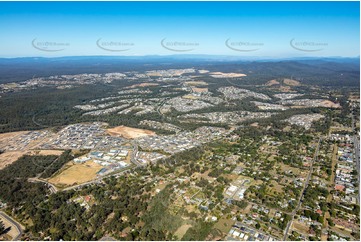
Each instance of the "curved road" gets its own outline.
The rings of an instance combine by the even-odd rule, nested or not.
[[[38,182],[46,184],[51,192],[52,193],[56,193],[58,190],[54,185],[44,180],[43,180],[36,178],[29,178],[28,181],[30,182],[34,182],[32,183]]]
[[[18,233],[18,235],[11,240],[16,241],[20,240],[21,237],[23,233],[23,231],[19,223],[14,220],[14,219],[9,216],[4,212],[0,211],[0,216],[1,216],[7,220],[12,224],[13,224],[16,229]]]

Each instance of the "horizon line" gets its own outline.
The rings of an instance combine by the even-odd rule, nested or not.
[[[157,54],[149,54],[147,55],[75,55],[53,56],[18,56],[12,57],[4,56],[0,56],[0,59],[10,59],[33,58],[51,59],[60,58],[66,58],[89,57],[104,57],[115,58],[124,57],[128,58],[133,57],[133,58],[142,57],[204,57],[202,58],[211,57],[222,57],[222,58],[226,57],[242,59],[293,59],[310,58],[314,59],[321,58],[352,58],[352,59],[356,58],[360,59],[360,55],[356,56],[290,56],[286,57],[264,56],[241,56],[233,55],[211,54],[171,54],[167,55]]]

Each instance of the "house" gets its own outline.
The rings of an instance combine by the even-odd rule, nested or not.
[[[92,199],[91,198],[88,194],[87,197],[86,195],[84,199],[87,203],[88,202]]]
[[[345,186],[344,185],[336,184],[334,187],[335,190],[339,191],[343,191],[345,188]]]

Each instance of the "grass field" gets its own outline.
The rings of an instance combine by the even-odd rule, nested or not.
[[[92,161],[89,161],[83,164],[74,164],[73,162],[69,162],[66,166],[64,170],[58,174],[56,176],[49,179],[49,182],[55,185],[55,186],[59,186],[61,187],[74,185],[79,184],[90,181],[96,178],[96,173],[102,168],[103,168],[101,165],[97,164]]]
[[[178,239],[180,240],[184,235],[191,226],[192,228],[192,226],[188,224],[185,224],[181,226],[175,231],[174,235],[177,236]]]
[[[231,228],[234,223],[234,221],[230,219],[222,218],[214,225],[214,227],[212,228],[220,230],[223,233],[227,234]]]
[[[271,182],[273,185],[273,187],[270,187],[269,192],[268,194],[270,195],[274,195],[275,192],[280,193],[284,192],[283,191],[283,186],[277,183],[276,181],[272,180]]]
[[[297,231],[303,234],[307,234],[309,229],[310,228],[306,225],[302,223],[297,222],[299,221],[294,221],[292,224],[292,228]]]

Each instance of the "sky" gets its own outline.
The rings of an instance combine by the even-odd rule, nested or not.
[[[0,2],[0,57],[29,57],[84,56],[94,55],[125,56],[195,54],[269,57],[274,58],[313,56],[332,56],[355,57],[360,55],[360,11],[359,2]]]

